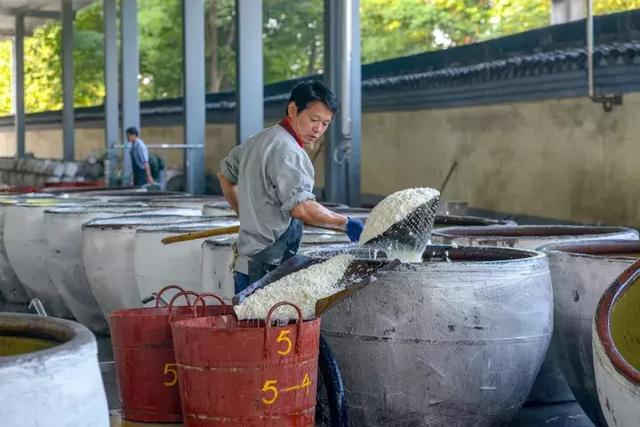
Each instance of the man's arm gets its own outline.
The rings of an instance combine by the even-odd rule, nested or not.
[[[347,217],[333,212],[314,200],[307,200],[294,207],[291,211],[291,216],[304,222],[305,224],[315,226],[334,229],[341,231],[345,230],[348,219]]]
[[[223,194],[225,198],[235,212],[239,215],[238,196],[237,186],[230,181],[219,171],[217,175],[220,182]]]
[[[220,163],[220,170],[217,175],[225,198],[235,212],[239,215],[239,209],[237,185],[239,169],[240,158],[244,145],[238,145],[230,151],[230,153]]]

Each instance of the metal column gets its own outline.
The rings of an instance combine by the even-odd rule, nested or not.
[[[345,0],[339,1],[325,0],[325,42],[324,75],[325,83],[336,92],[340,105],[340,112],[335,116],[327,134],[327,139],[325,147],[325,200],[333,202],[347,203],[352,206],[360,206],[361,117],[361,76],[360,43],[359,0]]]
[[[194,194],[204,194],[205,188],[205,129],[206,125],[205,108],[205,51],[204,0],[182,0],[183,57],[184,103],[184,144],[202,148],[187,148],[184,152],[186,187],[187,192]]]
[[[243,143],[252,135],[261,131],[264,125],[263,68],[262,15],[262,0],[236,0],[237,43],[236,62],[236,88],[237,144]]]
[[[74,159],[74,97],[73,64],[73,26],[74,16],[72,0],[62,0],[62,73],[63,107],[62,117],[63,125],[63,159],[68,161]]]
[[[24,35],[25,31],[23,14],[15,16],[15,36],[13,54],[13,91],[14,119],[16,139],[16,157],[21,158],[25,156],[25,115],[24,92]]]
[[[122,0],[120,7],[121,40],[122,58],[122,124],[123,130],[122,137],[125,138],[125,129],[132,126],[140,129],[140,112],[138,90],[139,58],[137,7],[137,0]],[[126,143],[125,139],[125,148],[123,154],[123,170],[122,185],[130,185],[132,181],[132,176],[130,152],[130,144]]]
[[[104,112],[105,116],[105,147],[107,151],[108,164],[105,168],[105,182],[109,185],[115,169],[117,160],[115,148],[113,146],[120,143],[118,117],[118,62],[117,41],[116,0],[103,0],[104,51],[104,61],[105,67],[104,71],[105,87]]]

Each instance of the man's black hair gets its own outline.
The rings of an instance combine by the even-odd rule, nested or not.
[[[300,82],[293,88],[285,112],[285,116],[288,112],[288,106],[290,102],[295,102],[299,113],[310,106],[313,103],[319,101],[325,104],[326,107],[334,114],[338,112],[338,102],[335,93],[320,81],[313,81],[309,80]]]
[[[139,134],[138,129],[135,127],[131,127],[127,128],[126,131],[125,131],[127,135],[133,135],[138,136]]]

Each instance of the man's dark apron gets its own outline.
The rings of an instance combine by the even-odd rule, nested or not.
[[[269,246],[257,253],[251,256],[249,262],[249,283],[255,282],[274,269],[283,262],[287,260],[296,254],[300,246],[303,233],[303,222],[297,219],[292,218],[289,226],[285,232]]]
[[[133,177],[133,182],[134,186],[142,186],[147,183],[146,170],[138,168],[133,154],[134,150],[133,147],[130,151],[132,171]]]

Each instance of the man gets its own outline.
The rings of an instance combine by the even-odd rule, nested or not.
[[[134,186],[138,187],[147,184],[153,184],[154,181],[150,170],[148,149],[142,140],[138,137],[139,133],[136,127],[129,127],[126,131],[127,140],[132,143],[131,149],[130,151]]]
[[[240,232],[237,244],[238,255],[235,265],[235,292],[239,292],[287,259],[296,254],[302,238],[303,224],[312,225],[346,231],[351,241],[357,241],[363,228],[362,222],[332,212],[316,202],[312,191],[314,183],[314,171],[312,163],[305,151],[303,146],[316,142],[325,132],[338,108],[335,94],[320,81],[307,81],[298,84],[292,91],[283,119],[280,123],[251,137],[243,144],[234,148],[222,161],[218,175],[224,196],[240,217]]]

